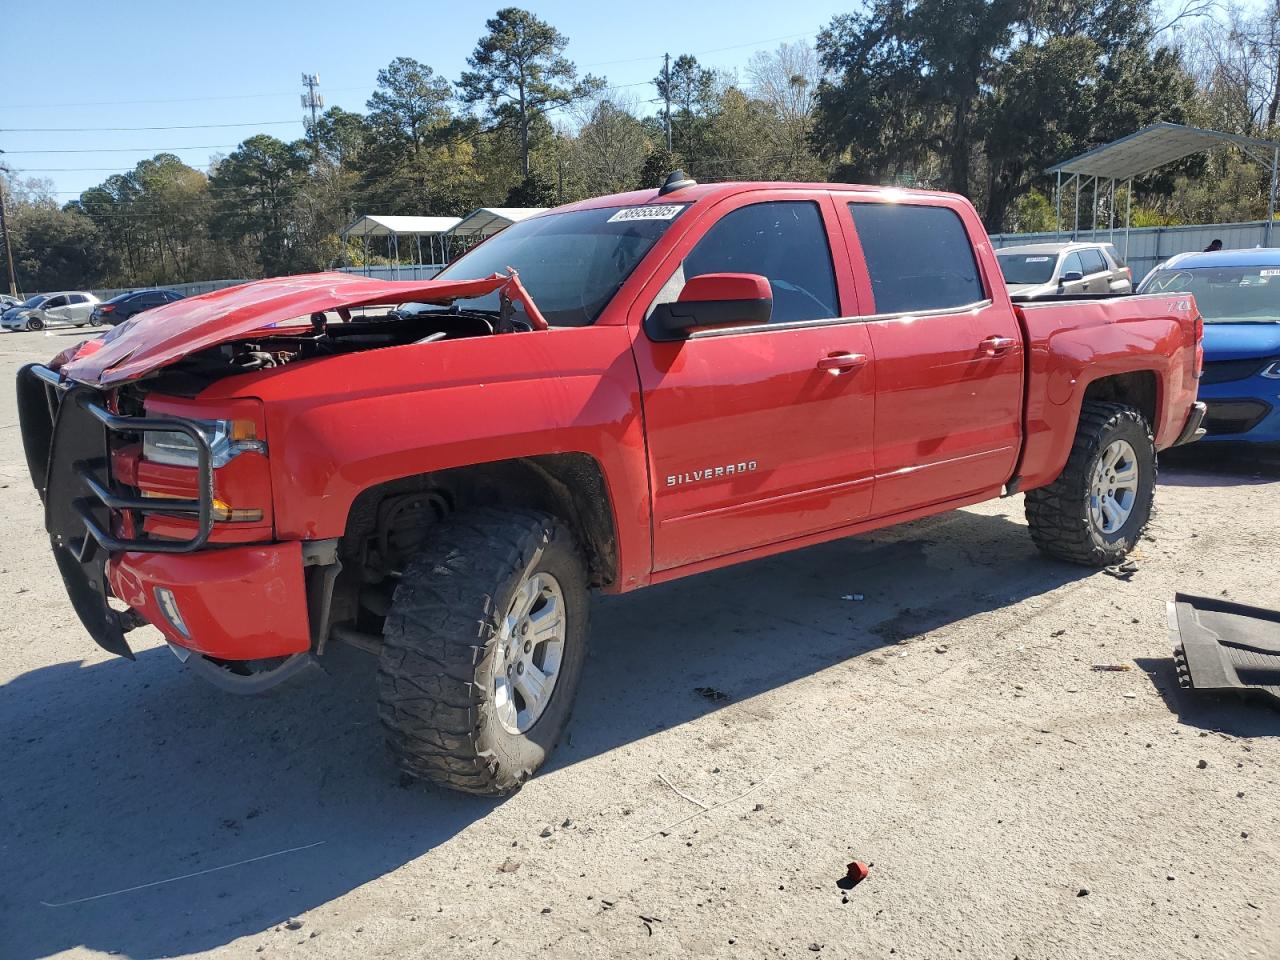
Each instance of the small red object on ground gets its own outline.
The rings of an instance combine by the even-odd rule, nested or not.
[[[848,864],[846,881],[850,887],[854,886],[866,879],[869,875],[869,869],[866,864],[856,860]]]

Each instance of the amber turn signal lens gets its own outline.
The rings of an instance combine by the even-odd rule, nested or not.
[[[256,440],[256,427],[253,421],[249,420],[234,420],[229,422],[229,438],[232,442],[236,442]]]
[[[212,505],[212,516],[215,521],[226,522],[254,522],[262,520],[263,514],[262,509],[235,509],[225,502],[215,498]]]

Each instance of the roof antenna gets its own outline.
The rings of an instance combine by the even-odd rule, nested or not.
[[[683,188],[696,185],[697,181],[687,176],[683,170],[677,169],[669,175],[660,189],[658,195],[663,196]]]

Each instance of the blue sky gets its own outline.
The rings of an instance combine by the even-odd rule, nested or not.
[[[211,154],[229,152],[239,140],[261,131],[289,140],[303,134],[300,74],[318,72],[326,105],[362,111],[379,70],[397,55],[415,57],[454,81],[499,3],[362,3],[311,0],[307,3],[231,0],[200,4],[130,0],[114,3],[57,0],[50,6],[29,0],[6,0],[0,102],[0,159],[20,175],[51,179],[60,202],[166,147],[194,166],[204,168]],[[694,52],[708,67],[741,68],[754,51],[815,34],[837,12],[852,5],[819,0],[736,0],[732,3],[667,0],[583,3],[556,0],[523,4],[571,38],[567,53],[582,71],[602,75],[642,101],[655,95],[648,81],[660,70],[662,53]],[[184,125],[193,129],[98,132],[19,132],[18,128],[168,127]]]

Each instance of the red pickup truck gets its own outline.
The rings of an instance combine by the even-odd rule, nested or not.
[[[586,648],[589,589],[621,592],[1023,491],[1032,538],[1050,556],[1094,566],[1116,563],[1133,547],[1151,512],[1158,450],[1196,438],[1204,408],[1195,403],[1202,328],[1193,300],[1184,294],[1014,305],[973,207],[958,195],[827,184],[698,184],[676,175],[663,188],[581,201],[514,225],[457,260],[433,281],[406,283],[330,274],[263,280],[146,311],[54,362],[19,373],[20,420],[30,468],[69,597],[91,636],[108,651],[132,657],[124,633],[145,621],[158,628],[179,658],[228,688],[256,692],[309,668],[337,641],[377,654],[380,714],[392,750],[407,771],[464,791],[495,794],[516,788],[542,764],[567,723]]]

